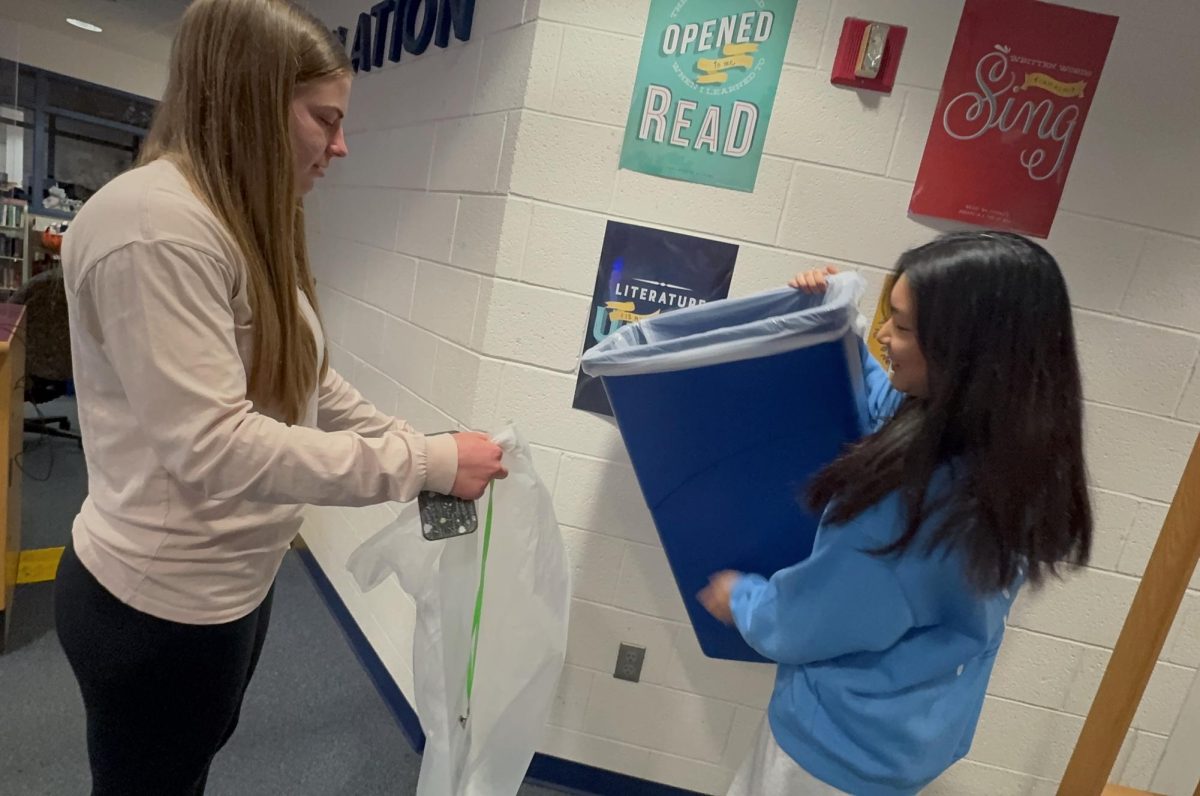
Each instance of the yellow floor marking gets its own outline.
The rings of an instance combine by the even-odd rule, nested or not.
[[[21,551],[18,564],[17,584],[28,584],[45,582],[54,580],[61,557],[64,551],[63,547],[50,548]]]

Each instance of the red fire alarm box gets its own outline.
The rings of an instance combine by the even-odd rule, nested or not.
[[[892,92],[907,31],[906,27],[850,17],[845,20],[833,67],[831,83],[886,93]]]

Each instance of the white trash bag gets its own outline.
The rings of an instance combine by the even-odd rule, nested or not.
[[[432,542],[423,538],[416,503],[394,505],[400,516],[354,551],[346,564],[362,591],[368,591],[395,573],[403,589],[414,598],[417,608],[413,662],[416,710],[426,737],[417,796],[504,796],[517,793],[540,741],[552,706],[565,657],[571,588],[570,570],[549,492],[536,474],[529,448],[511,425],[493,439],[503,450],[509,477],[494,484],[491,500],[491,533],[487,534],[488,495],[478,502],[479,530],[467,536]],[[467,697],[477,602],[480,616],[471,699]],[[485,563],[481,588],[481,562]]]

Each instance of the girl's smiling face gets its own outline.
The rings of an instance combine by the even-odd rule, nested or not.
[[[928,379],[926,359],[919,346],[917,335],[917,310],[907,276],[902,274],[894,283],[889,299],[890,311],[888,319],[879,329],[876,336],[886,353],[890,364],[889,374],[893,385],[899,391],[921,398],[928,394]]]

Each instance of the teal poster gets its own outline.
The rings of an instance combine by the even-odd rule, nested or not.
[[[619,166],[648,174],[749,192],[753,191],[796,7],[797,0],[652,0]]]

